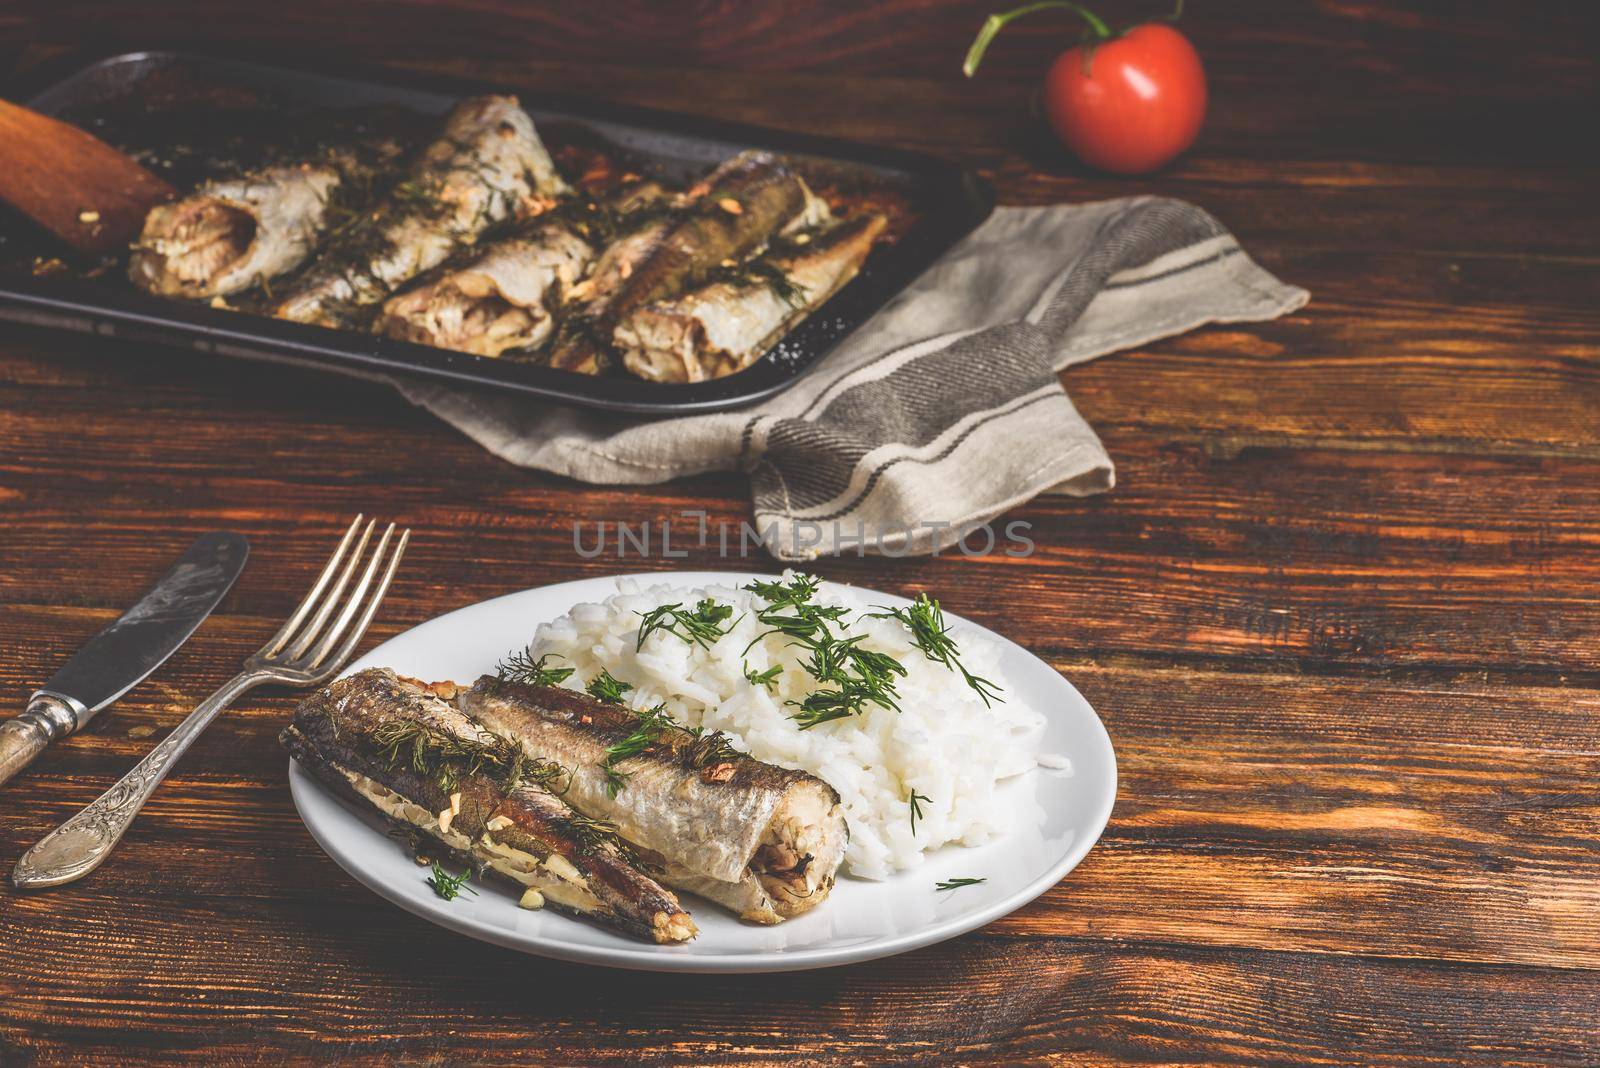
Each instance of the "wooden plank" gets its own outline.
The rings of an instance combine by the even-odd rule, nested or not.
[[[948,946],[843,970],[784,976],[696,977],[693,982],[542,962],[459,939],[402,913],[329,903],[261,905],[253,901],[192,907],[167,899],[128,899],[109,929],[101,902],[63,901],[44,911],[29,897],[16,907],[41,918],[25,950],[0,943],[0,1033],[19,1056],[49,1060],[141,1054],[181,1061],[255,1061],[264,1055],[351,1059],[451,1060],[469,1046],[474,1062],[833,1063],[839,1060],[929,1058],[989,1064],[1080,1050],[1114,1064],[1152,1060],[1404,1064],[1585,1063],[1592,1051],[1592,1021],[1600,1006],[1600,975],[1557,970],[1454,967],[1446,971],[1409,962],[1082,942],[1074,939],[971,937]]]
[[[936,588],[952,609],[1020,635],[1051,655],[1245,659],[1315,671],[1493,670],[1592,683],[1599,668],[1600,507],[1587,491],[1600,475],[1595,461],[1434,455],[1159,440],[1132,431],[1107,435],[1121,472],[1118,490],[1099,499],[1041,498],[1006,518],[1029,523],[1032,556],[905,560],[889,572],[881,560],[850,557],[817,565],[826,576],[907,590]],[[554,578],[679,567],[770,569],[774,564],[751,542],[748,557],[720,558],[717,540],[692,544],[696,509],[733,528],[748,518],[737,477],[692,480],[653,489],[578,489],[486,459],[473,446],[436,428],[418,428],[424,448],[393,449],[414,433],[383,426],[369,411],[356,421],[306,425],[289,409],[239,422],[217,415],[210,435],[198,426],[151,457],[145,431],[157,411],[111,411],[101,418],[93,447],[63,463],[53,420],[12,411],[0,419],[14,448],[4,544],[31,566],[0,570],[0,599],[15,605],[82,602],[113,611],[127,604],[187,538],[209,526],[233,526],[256,540],[259,552],[239,589],[260,594],[249,610],[267,621],[288,611],[348,516],[359,508],[399,518],[417,529],[410,557],[389,602],[390,619],[420,621],[430,613]],[[655,523],[650,558],[619,552],[617,523]],[[675,515],[681,559],[661,557],[660,522]],[[584,560],[574,550],[574,531],[592,553],[603,521],[609,523],[605,554]],[[109,555],[123,566],[109,576],[95,566]],[[256,462],[271,450],[280,460],[271,471]]]
[[[1600,768],[1600,695],[1557,688],[1448,686],[1071,665],[1064,669],[1106,719],[1119,755],[1120,796],[1105,838],[1080,869],[1037,902],[989,928],[991,934],[1530,966],[1600,970],[1600,865],[1591,846],[1600,828],[1600,800],[1591,787]],[[274,742],[294,699],[271,691],[249,698],[215,724],[153,800],[112,863],[61,900],[180,899],[272,903],[360,902],[370,897],[326,860],[299,825],[284,788],[285,759]],[[0,829],[10,856],[93,797],[170,729],[237,654],[236,641],[207,631],[184,653],[171,680],[146,685],[103,715],[91,731],[56,746],[9,789]]]

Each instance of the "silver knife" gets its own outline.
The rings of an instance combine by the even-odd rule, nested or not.
[[[24,713],[0,724],[0,786],[13,777],[54,740],[83,728],[95,714],[144,679],[181,646],[215,608],[242,570],[249,551],[245,537],[227,531],[203,534],[138,602],[83,646],[46,684],[33,694]]]

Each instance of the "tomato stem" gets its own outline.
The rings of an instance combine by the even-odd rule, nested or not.
[[[1093,13],[1080,5],[1066,0],[1040,0],[1004,13],[990,15],[983,25],[970,48],[963,65],[963,73],[969,77],[974,75],[989,45],[1004,26],[1016,19],[1045,9],[1065,9],[1074,12],[1086,23],[1091,44],[1110,39],[1114,35],[1108,25]],[[1182,7],[1182,0],[1179,0],[1179,12]]]

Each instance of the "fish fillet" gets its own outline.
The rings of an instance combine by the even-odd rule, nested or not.
[[[886,222],[881,215],[867,215],[815,232],[804,232],[804,244],[788,244],[756,261],[756,270],[744,269],[744,277],[714,283],[670,300],[647,304],[627,316],[614,330],[613,339],[628,371],[646,380],[666,382],[697,382],[738,372],[753,363],[778,339],[854,277]]]
[[[729,261],[738,262],[760,250],[774,235],[794,226],[816,222],[826,211],[826,205],[811,193],[799,176],[770,153],[750,151],[732,157],[686,193],[674,215],[636,237],[628,249],[619,251],[597,269],[590,284],[580,287],[567,309],[567,326],[558,333],[550,360],[551,367],[594,374],[611,362],[609,339],[617,324],[632,311],[651,302],[672,298],[696,286],[712,270]]]
[[[605,238],[627,230],[627,220],[666,194],[656,183],[642,183],[619,193],[606,204],[568,204],[525,233],[495,241],[466,262],[435,279],[405,291],[387,301],[373,329],[385,336],[495,358],[510,350],[536,351],[552,334],[555,311],[595,258],[596,248]]]
[[[531,121],[513,96],[483,96],[461,101],[447,119],[441,136],[424,151],[403,183],[359,225],[342,234],[272,310],[279,318],[336,326],[350,310],[379,302],[404,283],[443,262],[459,246],[472,245],[489,226],[538,213],[566,189]]]
[[[486,676],[456,698],[458,706],[484,728],[519,744],[526,758],[557,762],[572,771],[566,799],[584,814],[614,823],[623,838],[663,858],[662,880],[725,905],[754,922],[775,923],[817,907],[830,893],[849,838],[837,792],[809,773],[778,768],[741,754],[722,752],[707,760],[705,741],[680,730],[669,730],[639,755],[618,762],[616,770],[626,775],[625,785],[614,791],[603,766],[607,748],[637,731],[639,716],[627,708],[605,704],[564,688],[534,687]]]
[[[678,943],[694,937],[695,926],[672,893],[638,870],[612,828],[581,816],[557,796],[566,776],[558,767],[530,764],[509,743],[478,725],[438,695],[455,690],[446,683],[429,686],[385,669],[370,669],[329,684],[302,702],[280,740],[304,767],[341,796],[378,811],[394,823],[429,836],[454,854],[517,885],[553,907],[657,943]]]
[[[142,289],[161,296],[196,299],[237,294],[298,268],[313,254],[329,230],[335,197],[348,187],[370,177],[377,168],[398,154],[398,145],[388,144],[375,156],[368,152],[340,151],[312,161],[266,167],[234,179],[208,182],[183,199],[151,208],[129,261],[129,278]]]

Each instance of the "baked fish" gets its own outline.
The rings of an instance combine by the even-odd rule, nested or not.
[[[389,196],[356,225],[330,242],[328,250],[271,310],[279,318],[324,325],[339,325],[352,309],[377,303],[404,283],[443,262],[459,246],[472,245],[485,230],[500,223],[537,214],[567,189],[526,112],[510,96],[483,96],[464,100],[453,109],[439,138],[429,145]]]
[[[490,871],[523,889],[524,907],[552,907],[657,943],[680,943],[693,937],[697,929],[674,895],[639,870],[611,826],[578,814],[558,796],[568,776],[558,766],[528,760],[510,743],[479,726],[441,697],[455,693],[451,684],[428,685],[384,669],[370,669],[332,683],[304,700],[280,740],[300,764],[340,795],[379,812],[405,830],[429,836],[462,861]]]
[[[568,227],[552,222],[527,235],[496,242],[470,263],[388,300],[373,329],[389,337],[496,358],[509,349],[534,349],[547,341],[553,329],[552,308],[592,261],[595,250]]]
[[[804,231],[755,261],[727,269],[730,276],[672,299],[648,304],[632,312],[617,325],[612,340],[630,373],[655,382],[697,382],[734,373],[752,364],[778,339],[857,274],[887,220],[873,213],[815,231]]]
[[[140,288],[161,296],[195,299],[234,295],[292,271],[309,259],[330,229],[336,197],[348,187],[371,178],[376,162],[352,152],[341,151],[314,161],[266,167],[234,179],[207,182],[185,198],[151,208],[129,261],[129,277]],[[399,152],[393,145],[386,159]]]
[[[551,367],[594,374],[611,362],[610,334],[630,312],[654,301],[669,299],[697,286],[709,272],[726,263],[742,261],[765,246],[778,232],[822,221],[826,217],[827,205],[813,195],[798,175],[768,152],[746,151],[725,162],[685,193],[673,216],[637,234],[626,249],[608,249],[609,263],[598,264],[592,278],[573,293],[564,328],[558,333],[550,359]]]
[[[628,231],[627,221],[666,193],[653,182],[618,193],[608,204],[573,204],[531,227],[528,232],[498,240],[464,263],[388,300],[373,328],[386,336],[495,358],[510,350],[536,350],[551,337],[556,309],[589,267],[601,243]]]
[[[624,839],[662,859],[661,880],[729,907],[746,920],[775,924],[816,907],[829,896],[849,838],[837,792],[809,773],[781,769],[732,750],[719,734],[699,735],[652,715],[601,702],[566,688],[540,687],[486,676],[456,698],[458,706],[484,728],[519,744],[526,759],[558,763],[570,772],[565,799],[586,815],[612,823]],[[620,752],[632,753],[624,759],[607,759]]]

